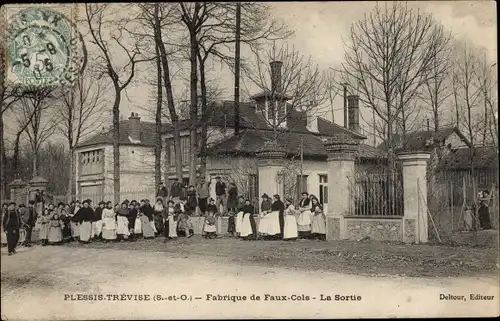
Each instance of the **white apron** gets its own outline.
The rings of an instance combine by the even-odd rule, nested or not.
[[[130,234],[128,227],[128,221],[127,217],[123,216],[117,216],[117,229],[116,233],[120,235],[122,235],[129,236]]]
[[[296,238],[298,237],[297,224],[295,216],[288,214],[290,215],[285,215],[284,220],[284,232],[283,239],[289,239]]]
[[[235,218],[235,229],[236,233],[240,233],[241,231],[241,227],[243,218],[243,214],[245,214],[241,211],[239,212],[238,212]]]
[[[261,218],[259,222],[259,227],[258,229],[259,233],[267,235],[275,235],[280,233],[279,216],[279,211],[272,211],[272,212],[265,215],[261,214]]]
[[[140,217],[137,217],[135,221],[134,228],[134,234],[142,234],[142,223]]]
[[[240,237],[246,237],[252,234],[252,230],[250,220],[250,215],[253,215],[246,212],[241,221]]]

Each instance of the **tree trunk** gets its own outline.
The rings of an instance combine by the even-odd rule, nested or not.
[[[14,144],[13,163],[13,172],[16,178],[18,178],[19,174],[18,172],[19,158],[19,152],[20,138],[22,134],[22,132],[18,132],[16,136],[15,142]]]
[[[68,180],[67,195],[66,195],[68,205],[72,200],[73,196],[73,192],[74,178],[76,174],[76,168],[74,160],[74,148],[70,148],[69,166],[70,170],[69,178]]]
[[[119,140],[120,136],[119,127],[119,110],[121,98],[121,92],[115,84],[115,99],[113,107],[113,160],[114,164],[113,168],[113,172],[114,180],[113,178],[114,188],[114,202],[119,204],[120,200],[120,149]]]
[[[0,179],[1,183],[0,188],[0,200],[2,201],[6,199],[7,187],[7,178],[6,174],[7,170],[6,161],[6,157],[4,141],[4,131],[3,116],[3,112],[0,116],[0,171]]]
[[[197,59],[198,45],[196,37],[196,30],[190,30],[190,65],[191,67],[190,74],[190,146],[189,175],[189,184],[195,186],[196,184],[196,170],[198,154],[197,153],[197,136],[198,118],[197,85],[198,81],[197,76]]]
[[[200,60],[199,62],[200,68],[200,78],[201,100],[202,100],[201,105],[202,110],[201,125],[200,152],[200,177],[205,179],[206,175],[207,153],[208,128],[208,124],[211,114],[211,106],[209,107],[207,103],[207,94],[205,74],[204,61]]]
[[[167,99],[167,104],[172,124],[174,129],[173,131],[174,147],[176,166],[176,172],[178,180],[182,180],[182,159],[180,141],[179,118],[175,109],[174,99],[170,77],[168,58],[166,52],[164,44],[162,41],[161,28],[159,17],[159,11],[158,4],[155,4],[155,27],[154,32],[155,42],[159,49],[161,54],[161,58],[163,73],[163,83],[166,91]]]
[[[155,127],[155,176],[155,186],[159,186],[160,182],[162,181],[161,176],[161,160],[162,146],[161,135],[162,123],[161,123],[163,92],[162,87],[161,60],[160,51],[158,45],[155,46],[156,51],[157,79],[157,103],[155,121],[156,126]]]

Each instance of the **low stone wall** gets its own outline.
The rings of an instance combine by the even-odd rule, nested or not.
[[[347,217],[344,219],[346,235],[346,238],[352,240],[357,240],[368,237],[372,240],[385,241],[403,241],[403,218],[389,218],[391,219],[383,218],[378,219],[376,218],[357,218]]]

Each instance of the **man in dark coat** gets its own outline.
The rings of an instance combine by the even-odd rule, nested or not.
[[[184,186],[180,183],[178,178],[175,178],[173,183],[171,187],[171,191],[170,194],[173,201],[177,204],[180,202],[180,198],[184,196]]]
[[[244,204],[242,208],[242,210],[245,214],[243,215],[248,215],[245,213],[249,213],[249,219],[252,231],[252,235],[248,238],[252,240],[257,240],[257,230],[256,223],[254,215],[255,210],[249,199],[246,199]]]
[[[168,190],[166,186],[165,186],[163,182],[160,182],[156,197],[161,197],[164,205],[167,204],[168,196]]]
[[[273,204],[271,206],[271,210],[274,211],[279,211],[279,219],[280,233],[280,237],[282,237],[284,232],[284,211],[285,207],[284,203],[280,200],[280,195],[276,194],[273,196],[274,200]]]
[[[219,209],[222,204],[223,208],[220,212],[222,214],[226,213],[227,203],[227,196],[226,191],[227,187],[225,183],[223,182],[222,181],[220,176],[217,176],[216,179],[215,191],[216,193],[216,206],[219,212]]]
[[[7,235],[8,255],[12,255],[16,253],[15,249],[19,240],[19,233],[22,223],[21,218],[15,207],[16,207],[16,203],[12,202],[8,206],[7,212],[4,214],[3,223],[4,231]]]
[[[25,226],[26,232],[26,238],[24,242],[24,246],[29,247],[31,246],[32,231],[35,223],[36,221],[36,217],[34,209],[34,203],[35,203],[32,199],[28,204],[28,208],[23,208],[22,217],[23,222]]]

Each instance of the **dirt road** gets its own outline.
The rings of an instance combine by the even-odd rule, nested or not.
[[[302,317],[380,317],[396,316],[400,317],[451,316],[494,316],[499,314],[499,294],[498,279],[482,277],[468,278],[442,278],[436,279],[393,277],[368,277],[327,272],[227,263],[223,263],[216,257],[171,253],[73,247],[37,247],[21,248],[18,254],[8,257],[4,247],[2,251],[1,273],[2,291],[1,302],[2,320],[34,319],[41,320],[79,319],[218,318],[249,318],[264,317],[271,318]],[[207,294],[232,296],[224,301],[207,300]],[[466,300],[440,300],[440,294],[447,295],[464,296]],[[484,296],[494,296],[493,300],[470,300],[470,294],[480,294]],[[349,301],[335,301],[335,294],[354,299]],[[276,301],[277,296],[285,296],[286,301]],[[252,300],[252,294],[260,297],[260,301]]]

